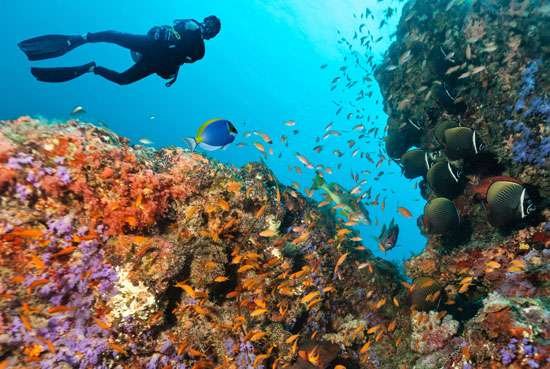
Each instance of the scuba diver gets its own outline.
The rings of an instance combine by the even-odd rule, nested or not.
[[[111,31],[88,33],[84,35],[49,35],[41,36],[22,41],[18,45],[30,61],[47,59],[61,56],[81,45],[100,42],[112,43],[130,50],[135,64],[123,72],[118,72],[99,66],[92,62],[80,66],[55,68],[31,68],[31,73],[39,80],[45,82],[62,82],[71,80],[87,73],[93,73],[120,85],[125,85],[135,82],[155,73],[164,79],[169,79],[165,86],[170,87],[177,79],[179,68],[182,64],[194,62],[203,58],[205,53],[204,40],[212,39],[219,33],[221,26],[220,20],[215,16],[207,16],[202,23],[192,19],[176,20],[172,26],[155,26],[145,35],[137,35]]]

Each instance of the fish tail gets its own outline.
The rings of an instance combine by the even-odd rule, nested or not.
[[[194,152],[197,146],[197,142],[196,142],[195,138],[191,137],[185,137],[184,140],[189,147],[189,149],[193,152]]]

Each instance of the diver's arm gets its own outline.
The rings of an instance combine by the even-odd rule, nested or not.
[[[167,87],[171,87],[177,80],[179,73],[180,68],[179,66],[176,72],[173,76],[171,80],[165,83],[166,88]]]

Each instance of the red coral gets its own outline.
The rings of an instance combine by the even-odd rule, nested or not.
[[[108,167],[107,167],[101,172],[100,177],[100,178],[104,179],[108,179],[114,176],[114,171],[112,168]]]
[[[0,131],[0,162],[5,161],[9,158],[14,149],[14,147],[2,133]]]
[[[495,338],[502,334],[503,332],[507,331],[510,326],[512,321],[509,309],[504,309],[496,312],[489,313],[484,321],[485,328],[488,333],[490,337]]]
[[[542,231],[538,231],[540,232],[536,232],[532,237],[532,240],[538,243],[540,243],[544,245],[546,247],[549,245],[550,241],[550,236],[548,232]]]
[[[57,177],[53,175],[46,175],[48,176],[44,176],[41,180],[41,186],[42,188],[48,196],[52,196],[57,197],[61,195],[63,185]]]
[[[0,166],[0,191],[11,182],[13,181],[17,174],[15,170],[3,167]]]

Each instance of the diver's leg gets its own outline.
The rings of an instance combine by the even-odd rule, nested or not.
[[[102,42],[113,43],[125,48],[127,48],[134,51],[143,53],[152,46],[153,41],[148,36],[144,35],[138,35],[118,32],[116,31],[103,31],[105,32],[88,33],[85,37],[88,42]]]
[[[121,85],[126,85],[135,82],[144,78],[154,73],[148,66],[143,63],[137,63],[125,71],[120,73],[100,66],[94,68],[93,72],[98,75],[99,75],[108,80]]]
[[[52,34],[31,38],[18,43],[19,48],[25,53],[28,59],[32,61],[52,58],[61,56],[73,49],[84,44],[86,42],[85,37],[78,35],[66,35]]]

